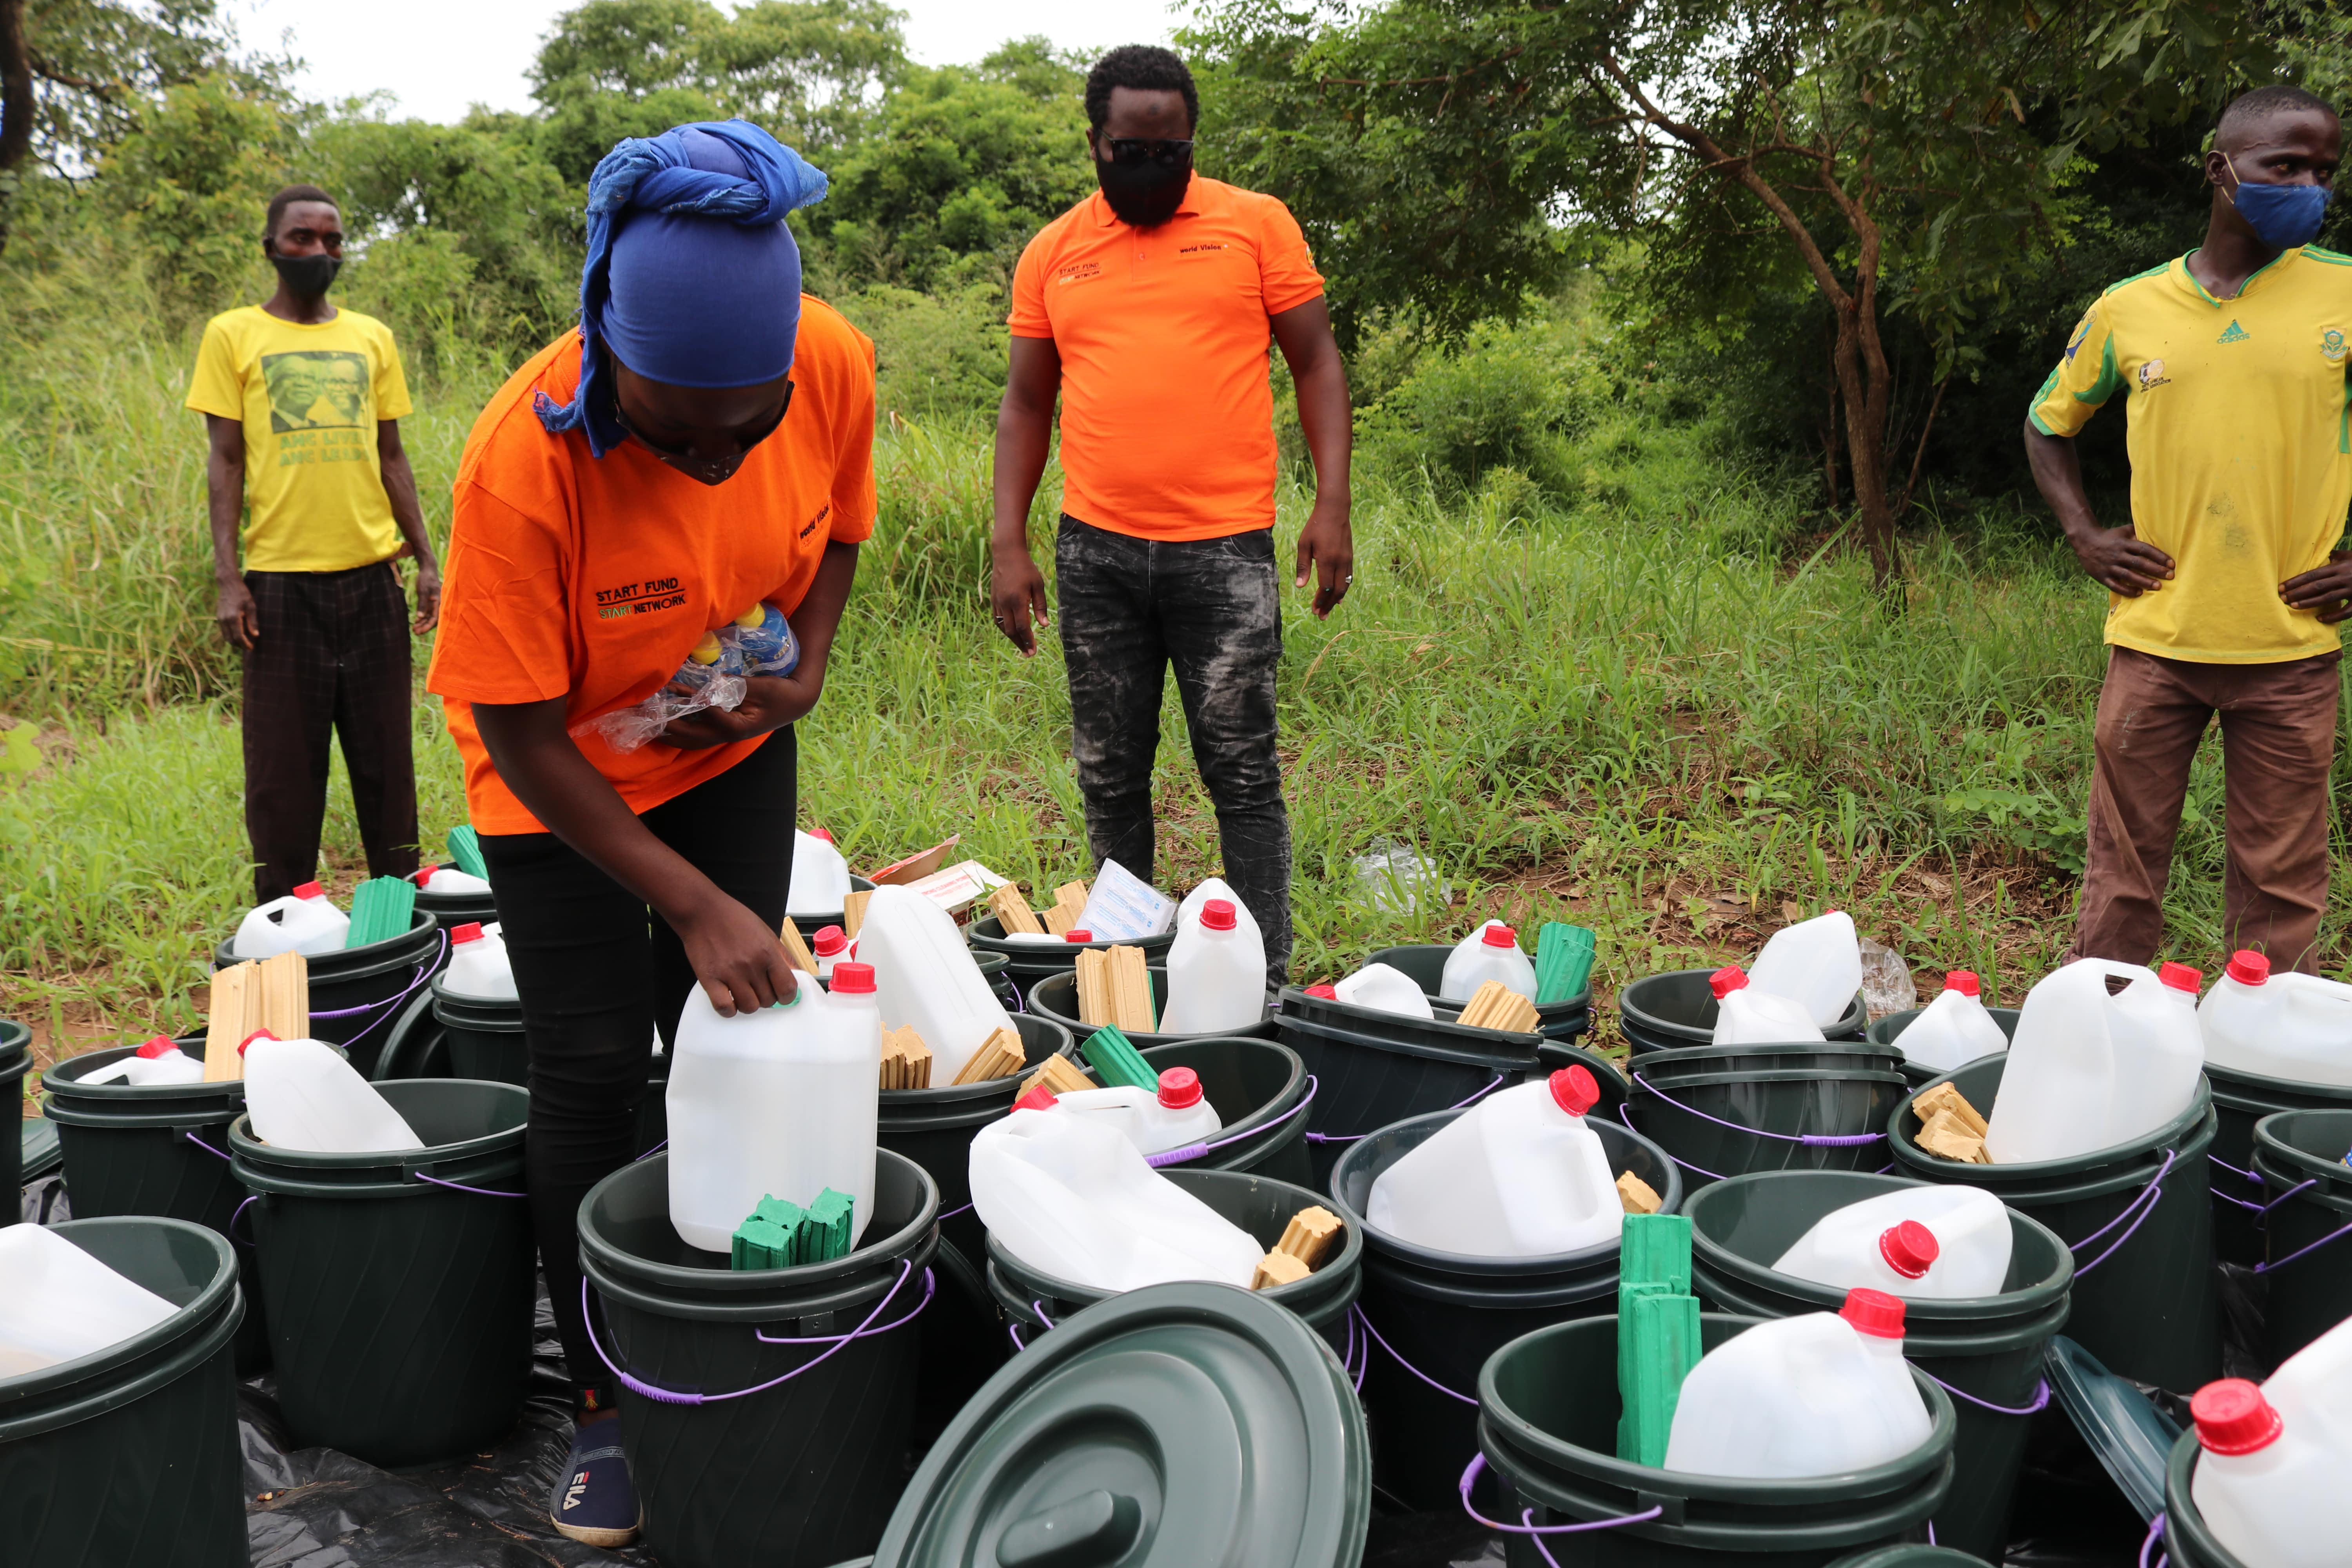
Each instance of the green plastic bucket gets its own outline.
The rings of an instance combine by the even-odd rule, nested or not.
[[[1958,1420],[1953,1487],[1933,1517],[1937,1541],[1982,1555],[2000,1557],[2007,1544],[2010,1510],[2033,1416],[2049,1400],[2040,1371],[2047,1344],[2066,1321],[2074,1258],[2063,1240],[2032,1218],[2011,1210],[2011,1259],[2000,1294],[1960,1300],[1906,1299],[1905,1356],[1952,1394]],[[1926,1185],[1913,1180],[1863,1173],[1789,1171],[1735,1177],[1691,1194],[1683,1208],[1693,1223],[1694,1289],[1709,1304],[1727,1312],[1767,1319],[1839,1310],[1847,1292],[1774,1271],[1769,1266],[1828,1213],[1898,1189]]]
[[[0,1110],[12,1119],[22,1122],[23,1085],[32,1067],[29,1029],[13,1021],[0,1019]],[[16,1223],[21,1218],[21,1190],[26,1176],[24,1159],[24,1142],[21,1131],[16,1138],[0,1138],[0,1188],[14,1194],[0,1216],[0,1226]]]
[[[1381,963],[1395,968],[1413,981],[1434,1004],[1438,1001],[1444,964],[1454,949],[1448,944],[1412,944],[1383,949],[1370,954],[1365,964]],[[1538,1004],[1538,1031],[1547,1040],[1570,1041],[1590,1031],[1592,1023],[1590,987],[1584,993],[1563,1002]]]
[[[520,1001],[457,995],[445,989],[446,972],[433,976],[429,987],[431,1014],[445,1036],[448,1077],[528,1085],[528,1056]],[[383,1055],[391,1056],[399,1040],[386,1046]],[[393,1027],[405,1021],[406,1008]]]
[[[429,986],[401,1007],[370,1070],[371,1081],[382,1082],[389,1079],[452,1077],[446,1030],[434,1012],[436,998]]]
[[[14,1568],[241,1568],[248,1559],[234,1352],[243,1305],[232,1248],[220,1237],[197,1226],[166,1218],[99,1218],[70,1221],[54,1227],[58,1236],[178,1308],[174,1315],[136,1337],[91,1355],[0,1382],[0,1498],[5,1498],[6,1562]]]
[[[1099,1026],[1084,1025],[1079,1019],[1075,969],[1041,978],[1026,993],[1026,1011],[1062,1025],[1081,1043]],[[1270,1009],[1254,1025],[1243,1028],[1209,1031],[1192,1035],[1153,1032],[1122,1031],[1139,1049],[1191,1039],[1223,1037],[1274,1037],[1276,1029]],[[1148,971],[1153,992],[1155,1017],[1165,1011],[1167,1000],[1168,977],[1165,969],[1154,968]]]
[[[1944,1391],[1915,1367],[1914,1381],[1933,1418],[1930,1439],[1912,1453],[1872,1468],[1818,1479],[1777,1480],[1704,1477],[1619,1460],[1613,1452],[1619,1411],[1614,1312],[1536,1331],[1497,1350],[1479,1375],[1478,1455],[1517,1495],[1508,1516],[1532,1507],[1536,1526],[1622,1520],[1657,1508],[1658,1517],[1564,1537],[1580,1568],[1815,1568],[1858,1549],[1922,1541],[1950,1485],[1957,1417]],[[1705,1312],[1701,1317],[1702,1348],[1710,1351],[1764,1320]],[[1528,1536],[1512,1535],[1505,1560],[1515,1568],[1533,1568],[1542,1560]]]
[[[1296,1316],[1255,1294],[1209,1283],[1173,1283],[1131,1291],[1087,1310],[1001,1368],[931,1447],[900,1499],[871,1563],[882,1568],[1356,1568],[1365,1551],[1372,1500],[1365,1423],[1339,1363]],[[776,1555],[761,1561],[822,1563],[824,1557]]]
[[[2213,1200],[2216,1252],[2221,1260],[2251,1268],[2262,1262],[2265,1254],[2265,1225],[2256,1213],[2268,1199],[2253,1165],[2255,1123],[2279,1112],[2309,1110],[2352,1110],[2352,1089],[2264,1078],[2208,1064],[2205,1069],[2218,1119],[2218,1131],[2208,1159]]]
[[[1891,1014],[1870,1024],[1864,1037],[1872,1045],[1896,1046],[1900,1036],[1926,1009],[1916,1008]],[[1900,1069],[1909,1083],[1916,1087],[1923,1086],[1942,1075],[1943,1069],[1913,1063],[1906,1058],[1901,1063]],[[2020,1014],[2017,1008],[1986,1008],[1988,1012],[2006,1037],[2012,1039]]]
[[[1513,1339],[1552,1323],[1616,1311],[1619,1242],[1558,1256],[1501,1259],[1435,1252],[1382,1233],[1363,1219],[1372,1185],[1382,1172],[1461,1114],[1450,1110],[1403,1121],[1356,1142],[1339,1160],[1331,1181],[1332,1207],[1365,1238],[1357,1352],[1363,1398],[1374,1429],[1381,1488],[1414,1509],[1453,1507],[1455,1481],[1475,1442],[1473,1391],[1487,1357]],[[1614,1175],[1631,1171],[1659,1194],[1664,1213],[1678,1213],[1685,1188],[1664,1151],[1624,1127],[1592,1120]]]
[[[2192,1391],[2221,1374],[2221,1313],[2212,1252],[2207,1156],[2217,1126],[2208,1089],[2200,1078],[2192,1104],[2166,1126],[2134,1142],[2063,1160],[2017,1164],[1962,1164],[1926,1152],[1913,1141],[1920,1124],[1907,1100],[1892,1115],[1886,1126],[1898,1173],[1933,1183],[1981,1186],[2071,1244],[2077,1266],[2067,1332],[2104,1365],[2125,1377],[2179,1392]],[[1970,1104],[1990,1117],[2008,1058],[2005,1054],[1980,1058],[1933,1081],[1952,1083]]]
[[[2202,1447],[2193,1426],[2182,1432],[2171,1452],[2165,1475],[2164,1550],[2173,1568],[2249,1568],[2212,1535],[2194,1500],[2191,1483]]]
[[[2269,1281],[2264,1324],[2264,1351],[2273,1368],[2352,1314],[2352,1237],[2338,1234],[2352,1226],[2352,1168],[2342,1163],[2352,1145],[2352,1109],[2278,1112],[2256,1123],[2254,1163],[2276,1205],[2267,1217],[2268,1255],[2261,1269]]]
[[[622,1167],[587,1194],[579,1214],[582,1266],[602,1305],[590,1324],[622,1384],[621,1432],[643,1513],[643,1544],[667,1568],[736,1568],[750,1563],[832,1563],[873,1550],[904,1483],[917,1382],[916,1314],[929,1296],[939,1192],[919,1165],[885,1148],[877,1156],[875,1212],[859,1248],[844,1258],[787,1269],[732,1270],[724,1256],[688,1247],[669,1222],[666,1152]]]
[[[421,1152],[330,1154],[258,1142],[244,1116],[228,1131],[237,1177],[256,1194],[251,1218],[268,1319],[279,1405],[299,1442],[332,1447],[387,1468],[443,1459],[486,1445],[510,1428],[520,1409],[530,1363],[535,1290],[531,1228],[521,1190],[527,1093],[509,1085],[454,1079],[386,1081],[377,1088],[426,1145]]]
[[[1620,1028],[1635,1053],[1710,1044],[1718,1009],[1709,984],[1714,969],[1689,969],[1641,977],[1630,983],[1616,994]],[[1835,1026],[1822,1030],[1831,1040],[1860,1040],[1864,1037],[1868,1013],[1859,992],[1846,1014]]]
[[[1039,980],[1074,972],[1078,952],[1087,948],[1105,949],[1114,946],[1130,946],[1143,949],[1147,965],[1164,965],[1166,954],[1174,939],[1174,933],[1120,942],[1107,941],[1080,943],[1011,941],[1004,937],[1001,921],[992,914],[975,921],[967,931],[967,942],[975,953],[1003,958],[1006,965],[1004,974],[1024,999]]]
[[[1296,1213],[1323,1203],[1310,1189],[1252,1173],[1173,1169],[1163,1172],[1173,1184],[1254,1237],[1264,1250],[1271,1251]],[[987,1245],[987,1286],[1022,1342],[1030,1340],[1114,1294],[1064,1279],[1024,1263],[992,1235]],[[1361,1229],[1345,1219],[1339,1249],[1303,1279],[1255,1292],[1294,1312],[1344,1358],[1353,1344],[1350,1312],[1360,1292],[1363,1237]]]
[[[89,1051],[58,1063],[42,1073],[45,1116],[55,1124],[73,1214],[79,1218],[154,1216],[190,1222],[236,1241],[229,1224],[247,1194],[232,1172],[227,1138],[228,1127],[244,1110],[243,1081],[173,1085],[85,1084],[87,1075],[136,1051],[128,1046]],[[269,1365],[269,1345],[257,1260],[249,1245],[237,1244],[245,1311],[236,1346],[237,1371],[247,1376]],[[205,1047],[201,1035],[178,1039],[182,1051],[202,1061]]]
[[[448,942],[433,915],[419,909],[407,933],[360,947],[306,957],[311,1037],[344,1047],[354,1068],[369,1077],[396,1014],[448,960]],[[217,944],[214,964],[215,971],[242,962],[232,953],[233,937]]]
[[[1905,1544],[1870,1550],[1837,1560],[1830,1568],[1988,1568],[1983,1560],[1968,1552],[1938,1545]]]
[[[1770,1170],[1874,1170],[1886,1163],[1885,1122],[1908,1092],[1895,1048],[1849,1040],[1779,1045],[1696,1046],[1638,1055],[1628,1065],[1633,1092],[1620,1116],[1675,1158],[1692,1190],[1727,1177]]]
[[[1022,1073],[978,1084],[879,1091],[877,1144],[922,1166],[939,1193],[940,1247],[937,1265],[939,1293],[922,1323],[920,1398],[927,1430],[943,1425],[1003,1359],[1007,1347],[982,1275],[986,1230],[970,1206],[969,1147],[979,1128],[1007,1114],[1027,1073],[1052,1056],[1071,1054],[1069,1031],[1042,1016],[1013,1016],[1026,1057]],[[664,1076],[649,1095],[656,1100],[666,1091],[667,1058],[655,1058]]]
[[[419,888],[415,899],[415,909],[432,915],[442,931],[446,931],[465,923],[488,924],[499,921],[494,891],[436,894]],[[426,868],[431,870],[463,869],[451,863],[438,863]]]
[[[1317,1185],[1326,1185],[1349,1143],[1408,1118],[1462,1107],[1493,1090],[1515,1085],[1539,1068],[1538,1036],[1462,1026],[1454,1021],[1460,1008],[1442,1004],[1436,1020],[1423,1020],[1309,995],[1298,986],[1283,991],[1278,1016],[1281,1040],[1297,1053],[1318,1082],[1307,1135]],[[1605,1103],[1612,1090],[1622,1091],[1622,1077],[1611,1066],[1606,1075],[1596,1072]]]

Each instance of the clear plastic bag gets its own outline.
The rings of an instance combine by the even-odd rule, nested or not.
[[[661,689],[632,707],[610,712],[573,727],[570,732],[576,737],[596,734],[616,753],[626,754],[639,749],[676,720],[710,708],[729,711],[739,706],[746,694],[743,657],[739,649],[714,634],[707,634],[703,642]]]

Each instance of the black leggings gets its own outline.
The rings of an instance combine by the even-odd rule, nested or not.
[[[530,1078],[525,1172],[541,1259],[573,1386],[584,1408],[610,1409],[617,1391],[585,1337],[576,1227],[578,1205],[595,1183],[635,1156],[638,1109],[647,1089],[654,1031],[669,1042],[695,979],[677,934],[635,897],[552,833],[481,837],[523,1012]],[[788,727],[729,770],[640,815],[646,828],[773,928],[780,928],[787,907],[796,808],[796,742]]]

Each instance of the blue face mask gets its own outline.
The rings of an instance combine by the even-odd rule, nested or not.
[[[2255,184],[2240,181],[2231,195],[2232,204],[2265,246],[2281,251],[2307,244],[2316,237],[2332,198],[2332,190],[2322,185]]]

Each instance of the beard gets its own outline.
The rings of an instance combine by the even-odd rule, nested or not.
[[[1193,173],[1189,153],[1182,163],[1171,167],[1155,163],[1138,164],[1096,162],[1098,183],[1108,203],[1119,220],[1139,228],[1154,227],[1170,220],[1180,207]]]

